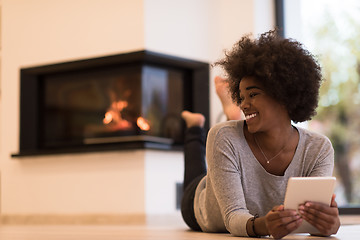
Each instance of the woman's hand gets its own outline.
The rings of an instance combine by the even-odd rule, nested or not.
[[[332,197],[330,206],[321,203],[311,202],[307,202],[304,204],[299,206],[299,211],[303,219],[311,224],[319,230],[322,236],[329,236],[333,234],[336,234],[340,226],[339,212],[338,209],[337,204],[335,200],[335,193]]]
[[[271,235],[276,239],[280,239],[298,228],[302,222],[302,220],[300,216],[297,212],[296,210],[284,210],[284,206],[280,205],[273,208],[265,217],[266,226],[270,235]]]

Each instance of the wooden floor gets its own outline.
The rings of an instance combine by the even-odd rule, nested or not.
[[[0,226],[0,239],[3,240],[119,240],[123,239],[130,240],[159,240],[163,239],[170,240],[204,240],[243,239],[252,239],[250,238],[235,238],[229,234],[212,234],[195,232],[189,231],[187,227],[182,222],[172,221],[165,223],[161,221],[140,225],[115,225],[111,226],[97,225],[92,226],[74,225],[4,225]],[[285,238],[290,240],[311,239],[351,240],[360,239],[360,225],[343,225],[340,229],[337,235],[330,238],[323,238],[313,237],[306,235],[290,235]]]

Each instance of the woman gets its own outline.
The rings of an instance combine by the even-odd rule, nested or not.
[[[185,119],[189,127],[185,148],[185,163],[184,196],[182,204],[182,212],[185,222],[194,230],[209,232],[228,232],[237,236],[260,236],[271,235],[278,240],[298,228],[304,219],[315,226],[324,237],[336,233],[340,225],[337,206],[334,195],[329,206],[310,201],[298,207],[299,213],[294,210],[284,210],[282,205],[288,178],[296,176],[332,176],[334,161],[334,153],[330,141],[326,137],[292,125],[292,122],[301,122],[311,119],[317,106],[319,89],[322,80],[320,67],[309,52],[303,49],[301,44],[293,40],[280,38],[274,30],[261,35],[258,40],[253,40],[248,36],[243,37],[226,56],[223,60],[216,63],[224,68],[228,75],[229,88],[233,101],[238,104],[245,115],[245,120],[230,121],[216,125],[209,131],[206,151],[208,170],[202,153],[195,148],[201,143],[201,128],[188,124],[190,117],[185,114]],[[196,152],[200,152],[199,156],[192,153]]]

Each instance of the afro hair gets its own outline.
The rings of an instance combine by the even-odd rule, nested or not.
[[[229,88],[233,101],[238,104],[240,103],[239,88],[239,84],[244,77],[253,77],[263,85],[266,93],[285,106],[292,121],[297,122],[302,122],[311,119],[316,113],[316,109],[318,104],[319,90],[322,80],[321,70],[320,66],[312,54],[304,48],[302,44],[292,39],[283,38],[278,35],[277,30],[274,30],[261,34],[258,39],[251,39],[249,35],[244,36],[235,44],[231,50],[225,52],[225,57],[214,64],[221,66],[226,71],[229,83]]]

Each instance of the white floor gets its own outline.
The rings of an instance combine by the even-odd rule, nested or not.
[[[189,231],[181,219],[171,218],[167,222],[161,219],[150,219],[149,223],[141,225],[95,225],[91,226],[77,225],[0,225],[0,239],[3,240],[118,240],[122,239],[131,240],[175,240],[179,239],[184,240],[188,239],[195,240],[212,240],[235,239],[229,234],[212,234],[195,232]],[[330,238],[324,238],[312,237],[308,235],[290,235],[284,238],[289,240],[308,239],[314,239],[349,240],[360,239],[360,224],[358,223],[355,225],[343,225],[340,229],[338,233]],[[352,218],[354,223],[360,219],[358,218]],[[252,239],[250,238],[234,238],[237,239]],[[348,217],[349,224],[351,219]]]

